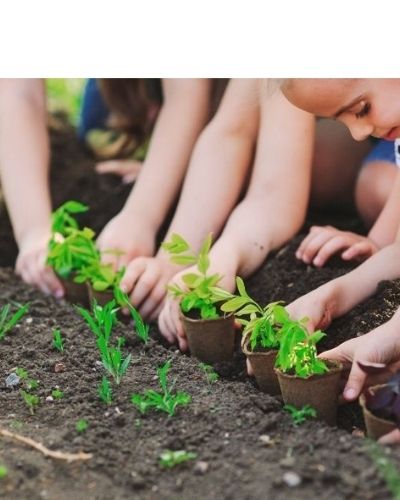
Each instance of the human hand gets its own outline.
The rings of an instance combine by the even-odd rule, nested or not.
[[[15,272],[27,283],[36,286],[47,295],[53,294],[56,298],[61,298],[64,294],[63,286],[56,276],[54,272],[46,263],[48,249],[48,245],[50,238],[50,228],[43,230],[32,230],[21,239],[19,243],[19,253],[16,261]]]
[[[351,232],[339,230],[331,226],[312,226],[308,234],[301,243],[296,252],[296,257],[307,264],[312,264],[318,267],[322,267],[333,255],[342,250],[341,257],[344,260],[365,260],[379,250],[376,244],[369,238]]]
[[[130,300],[134,307],[138,308],[139,312],[144,320],[150,321],[155,320],[158,316],[162,307],[167,291],[166,286],[168,282],[181,267],[171,263],[166,257],[161,255],[154,257],[138,257],[132,260],[127,267],[120,283],[121,290],[130,296]]]
[[[119,160],[111,160],[99,162],[95,167],[95,170],[100,174],[113,174],[117,175],[121,177],[124,184],[132,183],[138,177],[142,164],[142,162],[132,159],[121,159]]]
[[[384,324],[364,335],[347,341],[335,348],[324,352],[319,355],[320,358],[336,360],[342,362],[346,368],[351,367],[343,393],[344,399],[348,401],[353,401],[358,397],[362,390],[364,385],[369,385],[378,383],[384,378],[398,369],[400,362],[400,339],[398,339],[398,329],[394,323],[393,318]],[[379,379],[375,377],[366,374],[358,365],[358,361],[368,363],[381,363],[386,365],[387,369],[386,373],[379,375]]]
[[[155,245],[155,230],[143,220],[132,220],[131,216],[122,210],[122,211],[109,221],[100,234],[97,239],[97,245],[102,254],[102,262],[112,265],[114,269],[118,269],[129,264],[130,261],[137,257],[148,257],[154,255]]]

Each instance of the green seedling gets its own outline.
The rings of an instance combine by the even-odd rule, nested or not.
[[[198,254],[195,254],[190,248],[189,244],[178,234],[173,234],[170,241],[162,243],[162,248],[170,254],[172,262],[181,265],[197,265],[198,273],[189,273],[183,274],[182,278],[185,288],[178,285],[169,285],[168,290],[171,295],[180,301],[180,308],[183,313],[188,313],[193,310],[198,311],[202,319],[214,319],[220,317],[216,303],[222,299],[215,294],[214,290],[222,279],[221,275],[217,274],[207,275],[210,264],[209,253],[212,242],[211,234],[207,236]]]
[[[281,331],[280,344],[275,366],[279,368],[286,373],[291,373],[302,378],[306,378],[312,375],[322,374],[330,370],[323,360],[317,358],[317,350],[316,345],[326,334],[319,330],[311,334],[308,333],[305,325],[307,317],[300,321],[289,320],[283,324]]]
[[[204,373],[205,373],[207,380],[210,385],[218,381],[219,377],[218,373],[214,370],[212,366],[205,363],[200,363],[199,366]]]
[[[137,407],[142,414],[146,413],[149,409],[154,409],[168,413],[169,416],[174,416],[177,406],[190,404],[191,398],[188,394],[179,391],[175,393],[172,392],[176,381],[174,380],[170,386],[168,386],[167,375],[171,365],[171,361],[167,361],[164,365],[157,370],[160,386],[162,391],[158,392],[153,390],[148,390],[143,394],[133,394],[130,401]]]
[[[36,408],[39,404],[40,400],[38,396],[33,394],[31,394],[21,389],[20,388],[20,393],[25,403],[29,409],[31,414],[34,415],[35,410]]]
[[[53,347],[59,351],[62,352],[64,351],[64,345],[60,329],[59,330],[58,328],[53,331]]]
[[[309,405],[306,405],[299,409],[292,405],[287,404],[282,408],[289,413],[291,417],[294,424],[298,425],[311,418],[316,418],[317,414],[315,409]]]
[[[235,314],[237,321],[244,326],[243,335],[250,334],[250,349],[253,351],[258,348],[269,349],[278,349],[282,324],[288,321],[289,317],[287,311],[280,302],[274,302],[263,307],[248,295],[243,281],[240,277],[236,277],[236,283],[239,295],[233,295],[223,290],[214,290],[221,300],[226,300],[221,306],[222,311]]]
[[[55,400],[59,400],[63,398],[64,398],[64,392],[59,389],[54,389],[53,391],[52,389],[51,395]]]
[[[10,309],[10,305],[6,303],[0,310],[0,340],[2,340],[8,332],[12,330],[13,328],[18,322],[27,312],[29,308],[29,304],[25,304],[24,306],[19,307],[17,311],[9,318]]]
[[[104,337],[99,337],[97,341],[97,345],[100,351],[103,365],[110,374],[114,379],[116,384],[119,385],[123,376],[127,370],[131,361],[131,354],[129,354],[124,360],[121,349],[125,342],[125,339],[122,337],[118,338],[116,346],[110,347],[106,342]]]
[[[197,454],[192,452],[187,452],[183,450],[174,451],[170,450],[165,450],[160,456],[159,461],[159,465],[164,468],[172,468],[179,464],[186,462],[193,459],[197,458]]]
[[[25,381],[25,385],[28,391],[33,391],[37,390],[39,385],[39,381],[36,379],[28,379]]]
[[[101,263],[100,258],[94,260],[87,266],[81,268],[74,278],[74,282],[79,283],[89,282],[94,290],[99,292],[103,292],[108,290],[112,290],[118,286],[125,271],[124,267],[115,272],[111,264],[107,264]]]
[[[107,404],[111,404],[112,402],[112,390],[109,382],[107,378],[103,376],[102,380],[98,388],[98,393],[100,398],[103,402]]]
[[[26,380],[28,377],[28,372],[22,368],[18,367],[15,370],[16,375],[22,380]]]
[[[8,470],[6,466],[2,465],[0,465],[0,480],[4,479],[8,474]]]
[[[126,307],[129,311],[134,322],[137,337],[145,344],[147,344],[150,338],[149,333],[149,325],[145,324],[141,316],[131,303],[127,294],[123,292],[118,286],[114,290],[114,295],[117,303],[122,307]]]
[[[76,423],[75,428],[78,433],[84,433],[87,429],[89,425],[86,419],[79,419]]]
[[[52,233],[57,233],[63,236],[66,236],[75,230],[80,229],[76,220],[72,215],[86,212],[90,208],[82,203],[75,201],[71,200],[66,202],[53,212],[51,220],[52,224]]]
[[[91,312],[84,308],[77,306],[78,311],[86,322],[91,330],[97,338],[104,337],[108,343],[113,327],[118,323],[117,316],[118,306],[117,308],[115,300],[110,301],[104,306],[99,305],[94,298],[92,305],[92,310]]]

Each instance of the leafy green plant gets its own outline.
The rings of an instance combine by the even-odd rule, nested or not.
[[[51,396],[56,400],[58,400],[64,398],[64,392],[57,388],[53,390],[52,389]]]
[[[18,322],[27,312],[29,308],[29,304],[25,304],[24,306],[19,307],[15,313],[9,318],[10,309],[10,305],[6,303],[0,310],[0,340],[4,338],[7,333],[12,330],[12,329]]]
[[[310,418],[316,418],[317,414],[315,409],[309,405],[306,405],[299,409],[292,405],[287,404],[282,408],[289,413],[295,425],[298,425]]]
[[[240,277],[236,277],[236,283],[239,295],[233,295],[223,290],[218,289],[214,292],[222,299],[226,300],[221,306],[221,310],[225,312],[233,312],[238,322],[244,326],[243,335],[249,334],[250,348],[253,352],[258,347],[265,349],[277,349],[279,346],[280,333],[282,324],[289,320],[289,315],[281,302],[274,302],[263,307],[248,295],[243,281]]]
[[[173,450],[167,450],[160,454],[159,462],[160,466],[164,468],[172,468],[179,464],[186,462],[193,459],[197,458],[197,454],[193,452],[187,452],[183,450],[171,451]]]
[[[92,309],[91,312],[84,308],[79,306],[76,308],[86,322],[91,330],[97,338],[100,337],[104,337],[108,341],[110,338],[113,327],[118,323],[117,314],[119,308],[118,308],[114,299],[103,306],[99,305],[94,298],[92,305]]]
[[[15,372],[20,379],[23,380],[27,379],[28,377],[28,372],[24,369],[20,367],[17,367],[15,370]]]
[[[79,419],[76,423],[75,428],[78,433],[82,433],[86,431],[89,425],[86,419]]]
[[[58,351],[63,352],[64,350],[64,345],[60,329],[56,328],[58,329],[54,329],[53,334],[53,347],[57,349]]]
[[[6,466],[2,465],[0,465],[0,480],[4,479],[8,474],[8,470]]]
[[[102,380],[98,388],[98,393],[100,398],[103,402],[107,404],[111,404],[112,402],[112,390],[109,382],[107,378],[108,377],[103,376]]]
[[[69,200],[63,204],[53,212],[51,217],[52,229],[52,235],[56,234],[64,236],[64,237],[79,229],[78,223],[73,215],[74,215],[88,211],[89,207],[79,202],[73,200]]]
[[[171,261],[184,266],[191,265],[196,265],[199,273],[187,273],[182,276],[182,279],[186,288],[183,288],[176,284],[167,286],[169,293],[174,297],[180,300],[180,307],[183,313],[188,313],[193,310],[198,311],[202,319],[214,319],[220,317],[216,303],[221,300],[215,293],[214,289],[221,280],[222,276],[218,274],[207,275],[210,264],[209,253],[212,242],[211,234],[207,236],[203,243],[199,253],[195,254],[190,248],[189,244],[179,234],[173,234],[170,241],[163,242],[161,246],[167,252],[171,255]]]
[[[98,259],[94,259],[90,264],[80,269],[77,273],[73,281],[77,283],[89,282],[94,290],[100,292],[108,290],[112,290],[118,286],[126,268],[122,268],[117,271],[114,270],[111,264],[105,264],[101,262],[99,257]]]
[[[25,381],[25,385],[28,391],[32,391],[37,390],[39,385],[39,381],[36,379],[28,379]]]
[[[288,373],[292,373],[301,378],[306,378],[315,374],[322,374],[330,370],[323,360],[317,358],[317,350],[316,345],[326,334],[319,330],[314,332],[313,334],[309,334],[305,326],[307,319],[305,318],[300,321],[289,320],[284,323],[281,330],[280,339],[280,346],[277,357],[275,366],[284,372]]]
[[[179,391],[175,393],[172,392],[176,381],[174,380],[170,386],[168,386],[167,377],[168,371],[170,370],[171,362],[167,361],[164,365],[157,370],[161,392],[159,392],[152,390],[148,390],[143,394],[133,394],[130,401],[137,407],[142,414],[146,413],[150,409],[154,409],[168,413],[169,416],[173,416],[178,405],[186,405],[190,403],[191,397],[186,393]]]
[[[205,363],[200,363],[199,366],[204,373],[205,373],[207,380],[210,385],[218,381],[219,377],[218,373],[216,372],[212,366]]]
[[[149,340],[149,325],[145,324],[141,316],[131,303],[127,294],[123,292],[118,286],[114,290],[114,295],[117,302],[121,307],[126,307],[129,311],[134,322],[136,334],[139,339],[146,345]]]
[[[38,396],[27,392],[22,389],[20,389],[20,393],[23,399],[23,400],[29,409],[31,414],[34,415],[35,410],[36,408],[39,404],[40,400]]]

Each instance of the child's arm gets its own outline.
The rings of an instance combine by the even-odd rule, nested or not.
[[[51,205],[48,181],[49,159],[49,148],[44,82],[38,79],[2,79],[0,83],[0,164],[2,188],[9,212],[14,233],[19,249],[16,265],[16,270],[26,282],[38,286],[45,292],[61,296],[63,292],[62,286],[50,269],[45,266],[45,262],[51,226]]]
[[[136,183],[122,211],[108,223],[98,238],[98,245],[101,250],[117,249],[125,253],[121,257],[109,255],[106,260],[117,266],[125,265],[135,257],[153,255],[157,231],[163,222],[179,190],[195,142],[209,115],[211,86],[211,81],[207,79],[165,79],[163,85],[164,103],[159,114],[152,137],[147,157],[142,167]]]

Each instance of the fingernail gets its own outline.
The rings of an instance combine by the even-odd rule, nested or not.
[[[310,259],[308,257],[304,256],[302,259],[304,263],[309,264],[310,264]]]
[[[320,266],[321,264],[321,259],[318,257],[314,259],[313,264],[316,266]]]
[[[350,400],[352,400],[356,398],[356,391],[354,389],[350,388],[344,391],[344,395],[345,399]]]

